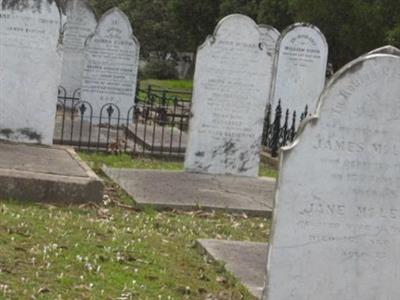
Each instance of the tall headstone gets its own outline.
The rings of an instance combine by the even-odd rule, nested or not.
[[[67,20],[64,28],[63,51],[63,57],[62,74],[60,86],[64,88],[68,97],[72,97],[81,87],[84,60],[84,47],[86,39],[92,34],[94,33],[97,23],[95,14],[89,3],[85,0],[68,0],[65,4],[65,12]]]
[[[393,46],[389,45],[387,45],[374,50],[368,53],[369,55],[374,54],[387,54],[396,55],[400,56],[400,49],[397,48]]]
[[[81,99],[90,103],[93,108],[93,115],[100,116],[101,109],[103,108],[102,117],[106,117],[107,103],[115,104],[114,109],[113,117],[117,119],[119,108],[120,118],[127,118],[128,111],[134,104],[136,90],[139,59],[139,42],[133,34],[132,28],[128,18],[122,11],[117,8],[113,8],[105,13],[100,20],[94,35],[90,36],[86,42],[85,59],[81,92]]]
[[[265,44],[269,53],[275,54],[276,45],[280,35],[279,31],[273,27],[269,25],[263,24],[259,24],[259,29],[261,34],[262,40]]]
[[[270,89],[272,57],[268,54],[262,41],[257,24],[251,18],[237,14],[225,18],[218,24],[213,36],[208,37],[205,43],[198,49],[194,81],[192,116],[190,123],[189,138],[185,162],[186,171],[216,174],[226,174],[248,176],[258,176],[259,157],[265,110]]]
[[[308,106],[308,111],[314,111],[319,96],[325,85],[326,72],[328,55],[328,46],[325,38],[318,28],[309,24],[298,23],[291,26],[284,31],[278,41],[277,48],[277,54],[275,60],[275,80],[271,106],[272,104],[273,109],[281,102],[283,112],[289,109],[291,115],[295,110],[298,117],[305,111],[306,106]]]
[[[55,102],[57,98],[57,88],[60,81],[61,71],[62,50],[59,43],[62,24],[60,11],[55,0],[0,0],[0,139],[22,142],[52,144],[56,107]]]
[[[346,66],[334,76],[321,96],[316,115],[305,124],[296,142],[289,148],[284,149],[281,159],[280,177],[278,181],[268,267],[268,281],[263,300],[351,300],[360,299],[367,300],[400,299],[399,279],[400,261],[400,105],[400,57],[384,54],[362,57]]]

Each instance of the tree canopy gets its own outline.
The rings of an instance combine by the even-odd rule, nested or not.
[[[386,44],[400,46],[400,7],[397,0],[338,0],[332,1],[318,0],[166,0],[90,0],[99,16],[110,8],[116,6],[120,7],[129,17],[132,23],[135,33],[141,42],[143,55],[153,52],[157,53],[161,56],[178,51],[195,52],[197,48],[213,30],[218,21],[225,16],[232,13],[241,13],[250,16],[258,23],[269,24],[282,31],[289,25],[295,22],[309,22],[320,28],[327,38],[330,49],[330,60],[336,68],[340,67],[351,60],[362,54]]]

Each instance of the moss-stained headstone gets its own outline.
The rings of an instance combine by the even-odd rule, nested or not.
[[[62,53],[60,47],[61,13],[56,1],[46,0],[0,0],[0,139],[22,142],[52,144],[55,114],[56,108],[57,90],[60,79]]]
[[[213,36],[209,37],[203,45],[198,49],[194,82],[192,117],[190,123],[189,140],[186,155],[185,167],[187,171],[215,174],[228,174],[254,177],[258,176],[261,142],[265,111],[270,89],[270,85],[273,57],[269,54],[263,41],[258,26],[253,20],[246,16],[237,14],[226,17],[218,24]]]

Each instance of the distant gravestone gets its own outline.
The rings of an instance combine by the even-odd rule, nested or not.
[[[52,144],[56,108],[55,101],[57,97],[57,88],[60,81],[62,52],[60,48],[59,41],[62,23],[60,11],[55,0],[0,0],[0,139],[22,142]]]
[[[399,140],[400,132],[400,57],[391,55],[372,55],[363,57],[349,64],[336,74],[321,96],[316,116],[308,122],[293,146],[284,150],[277,188],[270,254],[268,265],[268,280],[264,300],[339,300],[362,300],[400,299],[399,279],[400,261],[400,144]]]
[[[278,30],[273,27],[269,25],[262,24],[258,26],[261,34],[262,41],[264,42],[267,47],[268,52],[274,55],[275,55],[275,51],[277,42],[280,36],[280,34]]]
[[[128,18],[122,11],[117,8],[113,8],[105,13],[100,20],[94,35],[88,38],[86,43],[84,68],[82,85],[81,90],[81,99],[90,103],[93,108],[93,115],[99,116],[103,107],[102,115],[103,119],[102,122],[107,122],[107,114],[108,103],[114,104],[112,117],[117,118],[119,108],[120,118],[127,118],[128,111],[133,108],[136,90],[138,65],[139,61],[139,43],[133,34],[131,25]]]
[[[374,54],[387,54],[396,55],[400,56],[400,49],[397,48],[393,46],[389,45],[379,48],[374,50],[368,53],[369,55]]]
[[[275,59],[275,80],[271,106],[275,109],[280,100],[284,113],[288,108],[291,114],[295,111],[298,118],[305,110],[308,105],[308,111],[314,111],[317,100],[324,87],[325,83],[328,53],[328,46],[325,38],[318,28],[312,25],[306,24],[296,24],[291,26],[282,33],[277,45],[277,55]]]
[[[192,118],[190,122],[189,140],[186,154],[185,167],[187,171],[214,174],[226,174],[248,176],[258,176],[259,157],[265,110],[270,89],[272,57],[268,54],[262,41],[258,27],[253,20],[243,15],[235,14],[225,18],[218,24],[213,37],[209,37],[199,49],[197,55],[193,97]]]
[[[85,0],[68,0],[65,5],[65,11],[67,19],[64,30],[63,49],[63,59],[61,83],[60,82],[61,87],[65,89],[66,95],[70,97],[77,93],[81,86],[84,61],[84,45],[87,38],[94,33],[97,23],[95,14],[89,3]]]

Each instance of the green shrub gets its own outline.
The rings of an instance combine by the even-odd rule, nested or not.
[[[162,60],[150,60],[145,66],[142,71],[142,78],[145,79],[151,78],[152,79],[161,79],[159,80],[168,79],[176,79],[178,78],[178,74],[175,68],[175,66],[174,62],[170,61]]]

